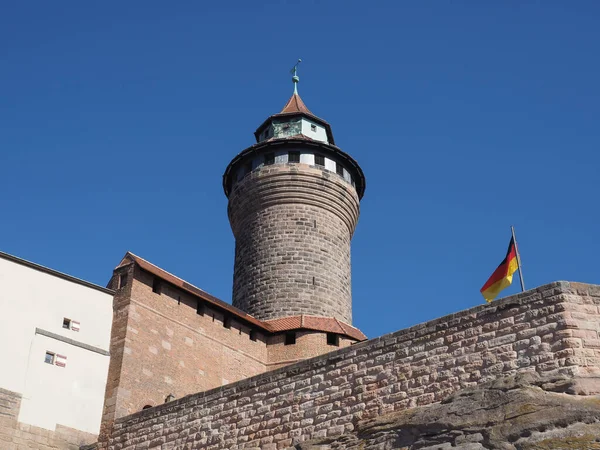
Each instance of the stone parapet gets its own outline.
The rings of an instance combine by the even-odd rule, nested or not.
[[[300,442],[353,432],[358,421],[409,408],[440,402],[456,391],[505,376],[532,371],[542,376],[587,377],[600,375],[600,343],[598,337],[600,326],[600,286],[565,282],[555,282],[530,291],[444,317],[216,389],[193,395],[116,420],[109,442],[102,442],[102,447],[117,450],[158,447],[164,444],[170,448],[237,449],[284,449]]]

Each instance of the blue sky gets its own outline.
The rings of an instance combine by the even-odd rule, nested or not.
[[[313,112],[331,123],[337,144],[360,163],[368,180],[352,251],[353,267],[354,324],[372,337],[483,303],[479,289],[502,259],[510,238],[510,224],[516,225],[527,288],[558,280],[600,283],[599,195],[600,131],[599,3],[595,2],[472,2],[357,2],[353,1],[257,2],[6,2],[0,16],[0,158],[1,250],[103,285],[127,249],[229,302],[231,295],[234,241],[227,219],[221,176],[230,159],[253,142],[253,131],[268,116],[280,110],[293,91],[288,69],[302,57],[300,94]],[[520,291],[516,279],[505,295]]]

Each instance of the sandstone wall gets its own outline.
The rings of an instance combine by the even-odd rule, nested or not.
[[[600,341],[597,336],[600,325],[600,286],[563,282],[557,282],[517,295],[425,323],[226,386],[187,397],[117,420],[110,441],[101,443],[113,450],[132,450],[136,448],[158,448],[165,443],[168,448],[245,449],[282,449],[299,442],[353,432],[358,421],[405,409],[441,401],[457,390],[493,380],[501,376],[533,371],[544,377],[561,375],[566,377],[596,375],[600,372]]]
[[[88,433],[58,424],[54,430],[50,430],[19,422],[18,418],[21,402],[21,394],[0,388],[0,450],[28,450],[32,449],[45,450],[79,450],[80,446],[94,443],[97,439],[97,435]]]
[[[163,282],[160,287],[160,294],[152,291],[154,277],[137,267],[125,294],[120,293],[124,304],[117,316],[126,314],[127,319],[121,330],[115,329],[116,347],[122,348],[120,371],[116,380],[120,394],[117,404],[118,410],[116,417],[134,413],[147,405],[154,406],[164,403],[165,398],[172,393],[177,399],[188,394],[220,386],[265,372],[267,359],[266,337],[258,332],[255,340],[250,340],[250,328],[231,319],[225,328],[223,314],[206,306],[202,314],[197,314],[197,298]],[[118,339],[119,334],[124,334],[124,342]]]
[[[351,302],[350,243],[359,215],[359,201],[355,189],[336,174],[302,164],[276,164],[256,169],[235,185],[229,197],[229,217],[236,240],[236,246],[233,291],[233,305],[262,320],[305,314],[337,318],[350,324],[352,319]]]

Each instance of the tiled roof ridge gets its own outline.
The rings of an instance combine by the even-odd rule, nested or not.
[[[166,273],[171,276],[201,291],[207,293],[205,294],[210,295],[209,293],[204,290],[181,278],[160,267],[154,264],[146,259],[139,256],[129,251],[127,253],[129,254],[136,259],[139,259],[161,271]]]
[[[290,316],[267,320],[260,320],[230,304],[213,296],[205,291],[133,253],[128,251],[125,257],[129,257],[133,262],[154,275],[215,306],[224,309],[240,319],[250,323],[270,333],[304,328],[318,331],[335,332],[348,336],[359,341],[367,339],[365,335],[358,329],[335,318],[308,314],[302,314],[295,316]]]
[[[322,316],[306,314],[302,314],[297,316],[289,316],[266,320],[265,323],[271,325],[273,331],[281,331],[290,330],[296,328],[301,328],[319,330],[324,331],[335,332],[349,336],[358,340],[363,340],[367,338],[359,329],[334,317]],[[319,321],[324,321],[330,325],[326,326],[321,323],[316,325],[311,319]]]

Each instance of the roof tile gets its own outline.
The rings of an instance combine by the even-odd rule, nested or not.
[[[358,329],[335,318],[305,315],[285,317],[266,321],[262,321],[223,301],[211,295],[199,288],[172,274],[142,258],[128,251],[124,259],[130,259],[144,270],[215,306],[225,310],[243,320],[269,333],[273,333],[298,329],[304,329],[342,334],[359,341],[365,340],[366,336]],[[122,266],[124,261],[121,261],[118,267]]]

